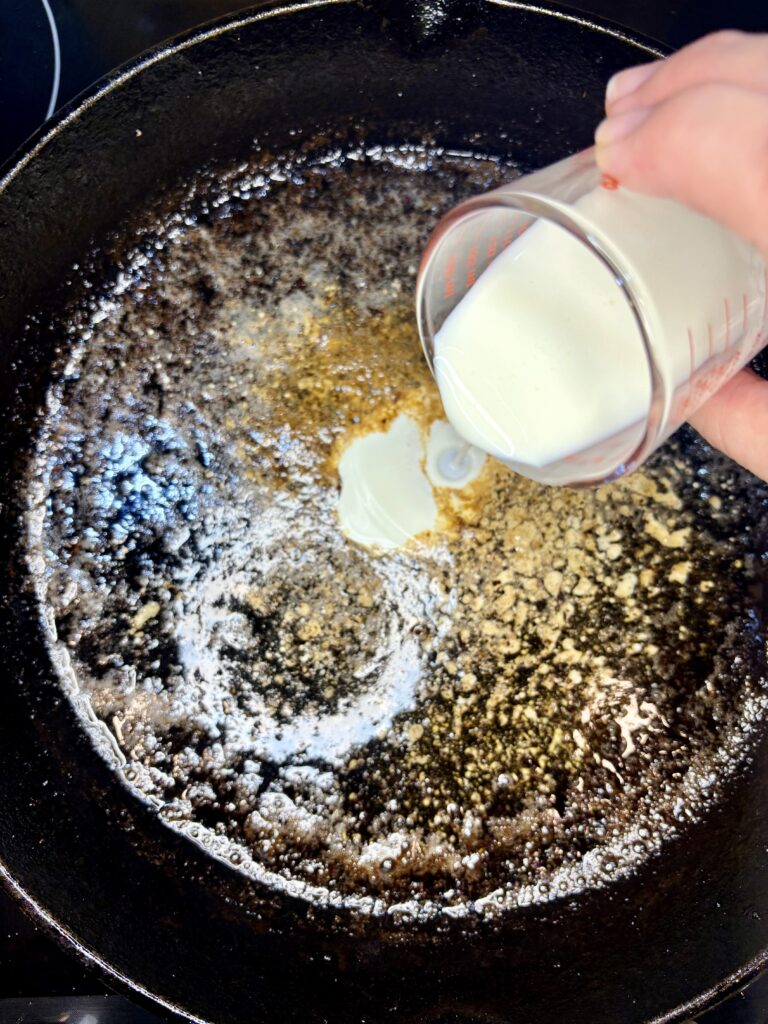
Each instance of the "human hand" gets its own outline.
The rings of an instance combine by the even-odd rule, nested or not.
[[[596,131],[597,161],[602,170],[633,191],[674,199],[713,218],[756,245],[768,260],[768,36],[728,31],[704,37],[665,60],[633,67],[613,77],[606,91],[606,118]],[[768,383],[746,368],[738,373],[691,417],[691,423],[709,442],[764,479],[768,479]]]

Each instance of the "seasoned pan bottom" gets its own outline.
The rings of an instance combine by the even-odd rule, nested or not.
[[[438,216],[456,202],[515,173],[497,160],[431,150],[427,145],[335,147],[319,139],[295,155],[200,178],[174,212],[136,232],[113,280],[61,330],[64,352],[29,472],[29,555],[62,685],[102,753],[167,823],[241,871],[309,901],[400,919],[491,916],[599,886],[638,869],[717,802],[752,750],[766,713],[765,653],[761,619],[766,487],[684,435],[628,480],[590,492],[543,489],[491,462],[465,492],[437,491],[441,528],[399,552],[378,555],[348,542],[337,521],[338,457],[351,440],[408,414],[425,429],[442,413],[412,322],[412,297],[419,254]]]

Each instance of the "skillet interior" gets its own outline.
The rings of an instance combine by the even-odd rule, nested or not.
[[[567,905],[521,913],[495,939],[466,936],[459,928],[451,939],[385,942],[374,928],[355,939],[326,931],[331,910],[309,925],[304,904],[264,894],[170,837],[144,809],[129,800],[96,759],[52,685],[45,653],[26,613],[31,597],[20,584],[23,570],[19,561],[9,575],[8,663],[20,665],[23,694],[9,683],[7,727],[19,758],[49,766],[15,781],[3,808],[4,855],[17,878],[88,946],[145,987],[204,1016],[233,1020],[306,1014],[306,996],[336,1020],[385,1015],[397,1008],[407,1015],[437,1016],[448,1008],[505,1019],[521,1011],[538,1021],[583,1011],[583,1019],[646,1019],[709,987],[750,958],[761,946],[759,890],[749,877],[761,867],[754,836],[739,849],[727,837],[732,822],[757,828],[742,812],[760,775],[738,789],[727,811],[714,814],[643,877]],[[118,199],[127,219],[134,196],[154,194],[149,181],[171,182],[170,165],[184,171],[201,165],[209,154],[232,161],[243,138],[268,126],[270,146],[285,144],[287,129],[359,117],[396,141],[442,114],[438,140],[484,148],[498,133],[499,110],[511,120],[510,96],[519,133],[510,137],[510,156],[529,167],[586,143],[605,74],[630,61],[627,44],[548,17],[489,9],[473,32],[442,47],[411,51],[381,30],[379,19],[357,8],[338,5],[278,22],[264,22],[214,37],[124,83],[47,147],[3,195],[3,218],[19,212],[26,230],[2,238],[20,272],[9,282],[18,302],[39,295],[118,220],[114,207],[91,204],[72,232],[67,209],[54,207],[41,219],[45,186]],[[42,372],[37,377],[30,357],[23,369],[10,358],[5,384],[28,398],[9,427],[6,443],[20,451],[51,360],[49,313],[21,342]],[[96,138],[117,179],[83,181],[82,155]],[[30,272],[35,230],[56,243],[56,256]],[[187,135],[179,109],[187,102],[194,81],[196,121]],[[18,859],[17,837],[24,831],[43,840]],[[312,61],[321,42],[334,50],[334,68]],[[565,101],[551,87],[564,68],[572,77]],[[135,833],[108,827],[112,816],[136,820]],[[716,922],[727,923],[728,948],[711,941]],[[280,59],[277,37],[293,56],[290,78]],[[89,921],[80,883],[91,885],[90,906],[99,910]],[[10,338],[20,338],[10,302],[5,307]],[[309,102],[296,65],[313,75]],[[260,93],[252,65],[257,63],[271,94]],[[661,980],[651,991],[643,979],[650,966]],[[114,909],[109,935],[104,935],[104,905]],[[43,173],[45,160],[55,158],[56,181]],[[213,993],[204,978],[221,977],[223,990]],[[672,947],[679,970],[669,972],[666,951]],[[227,80],[213,82],[213,70],[227,66]],[[150,900],[159,906],[152,923],[144,915]],[[524,35],[525,58],[509,42]],[[339,999],[352,984],[359,1003]],[[27,725],[30,699],[35,705],[35,727]],[[403,103],[409,104],[405,128],[399,123]],[[83,792],[94,794],[92,803],[76,798]],[[46,852],[43,866],[30,851]],[[242,130],[245,110],[253,125]],[[625,1016],[631,1001],[638,1016]],[[289,983],[301,976],[301,992]],[[60,767],[48,763],[53,749]]]

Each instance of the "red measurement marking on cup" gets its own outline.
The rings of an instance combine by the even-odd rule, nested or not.
[[[486,257],[488,261],[492,260],[496,254],[498,247],[498,236],[495,235],[491,237],[488,243],[486,251]]]
[[[446,261],[445,267],[443,272],[444,282],[443,298],[446,299],[453,297],[455,293],[455,282],[454,278],[456,269],[457,261],[455,254],[451,254]]]
[[[509,228],[504,234],[502,243],[503,247],[507,247],[511,243],[514,238],[516,233],[514,228]]]
[[[615,190],[619,187],[619,183],[617,179],[611,175],[607,174],[603,174],[601,178],[601,185],[604,189],[611,190]]]
[[[466,287],[469,288],[474,284],[477,278],[477,262],[479,251],[479,245],[473,244],[468,251],[467,260]]]

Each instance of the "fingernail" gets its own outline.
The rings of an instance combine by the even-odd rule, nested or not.
[[[599,146],[611,145],[620,141],[632,134],[646,119],[650,113],[650,108],[643,108],[606,118],[598,126],[595,133],[595,143]]]
[[[651,77],[662,62],[656,61],[631,67],[614,75],[609,81],[606,88],[606,104],[610,105],[635,91]]]

